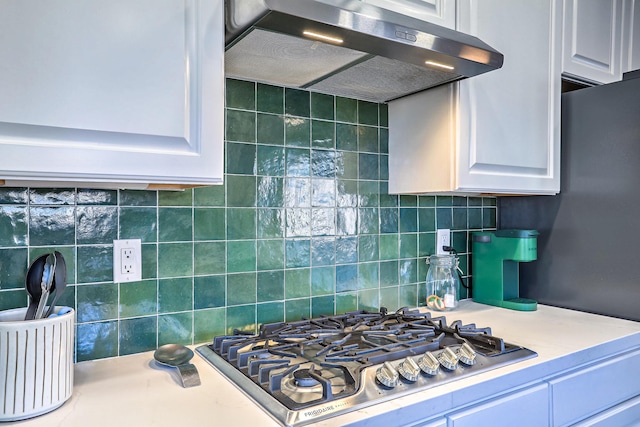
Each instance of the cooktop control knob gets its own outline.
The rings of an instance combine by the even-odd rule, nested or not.
[[[405,358],[405,361],[401,362],[397,369],[400,375],[405,379],[409,381],[414,382],[418,379],[420,373],[420,369],[414,360],[410,358]]]
[[[419,359],[418,364],[421,370],[427,374],[432,376],[436,375],[439,371],[439,367],[440,365],[438,360],[432,352],[427,352]]]
[[[450,370],[455,370],[458,366],[458,361],[459,363],[458,357],[451,348],[447,347],[439,354],[438,360],[443,367]]]
[[[459,359],[463,364],[470,366],[476,364],[476,351],[467,343],[463,343],[456,353]]]
[[[382,366],[377,370],[376,375],[377,380],[382,384],[388,387],[393,388],[398,384],[399,380],[399,375],[397,370],[388,362],[384,362]]]

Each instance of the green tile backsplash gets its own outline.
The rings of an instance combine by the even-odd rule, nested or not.
[[[386,105],[237,80],[226,81],[226,173],[224,186],[201,187],[179,192],[83,189],[0,188],[0,310],[26,306],[27,297],[23,287],[27,266],[37,255],[57,248],[67,260],[69,286],[60,304],[77,308],[77,361],[82,361],[148,351],[166,343],[196,344],[236,329],[254,332],[258,324],[347,311],[421,305],[424,298],[425,258],[434,252],[436,228],[452,228],[452,244],[461,255],[461,269],[467,272],[469,231],[496,228],[496,204],[494,198],[440,196],[388,195],[388,137]],[[131,283],[113,283],[113,239],[141,238],[142,242],[142,281]]]

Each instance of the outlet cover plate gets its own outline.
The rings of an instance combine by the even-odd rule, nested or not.
[[[132,282],[141,280],[141,239],[128,239],[124,240],[113,240],[113,280],[117,283]]]
[[[451,235],[450,229],[438,229],[436,237],[436,254],[438,255],[449,254],[442,248],[445,246],[450,246],[450,233]]]

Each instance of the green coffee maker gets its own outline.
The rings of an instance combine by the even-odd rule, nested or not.
[[[535,300],[519,297],[519,263],[537,260],[537,237],[539,233],[535,230],[499,230],[494,232],[478,232],[472,234],[472,299],[477,302],[520,311],[534,311],[538,308]]]

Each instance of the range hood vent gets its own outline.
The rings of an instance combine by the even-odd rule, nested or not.
[[[504,56],[475,37],[355,0],[226,0],[225,73],[227,77],[257,81],[375,102],[385,102],[433,87],[501,68]]]

